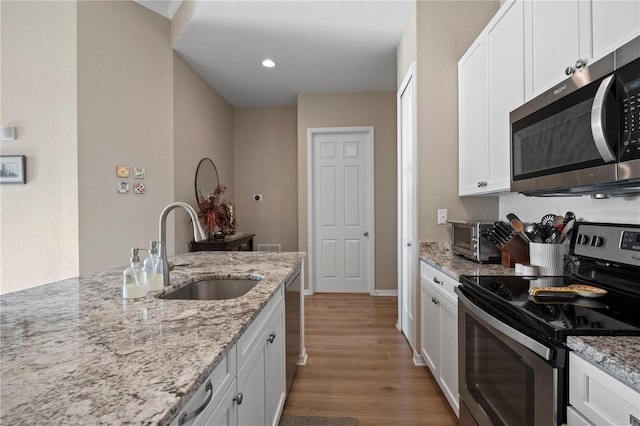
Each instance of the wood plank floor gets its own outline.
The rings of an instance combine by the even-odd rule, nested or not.
[[[395,327],[397,316],[397,297],[377,297],[360,294],[316,294],[305,298],[305,342],[308,355],[308,364],[298,368],[296,377],[282,415],[315,416],[345,416],[357,418],[361,425],[457,425],[457,419],[427,367],[416,367],[412,361],[411,349],[404,337]]]

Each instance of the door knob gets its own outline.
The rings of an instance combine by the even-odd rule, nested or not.
[[[365,231],[363,234],[365,237],[369,235],[368,231]]]
[[[411,247],[412,246],[411,242],[407,242],[407,247]]]

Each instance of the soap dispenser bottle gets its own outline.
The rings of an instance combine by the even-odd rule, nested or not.
[[[164,289],[163,274],[163,264],[158,253],[158,242],[154,241],[150,242],[149,256],[145,259],[143,268],[146,274],[147,286],[147,291],[158,291]]]
[[[123,275],[124,279],[123,286],[123,298],[128,299],[134,299],[144,297],[147,292],[146,275],[142,264],[138,255],[139,248],[131,248],[130,266],[124,270]]]

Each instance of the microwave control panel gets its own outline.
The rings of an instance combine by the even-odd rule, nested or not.
[[[636,60],[621,69],[619,73],[621,80],[619,95],[620,102],[619,107],[621,110],[619,115],[620,119],[620,161],[625,161],[640,158],[640,60]]]

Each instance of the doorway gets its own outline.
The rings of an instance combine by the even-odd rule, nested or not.
[[[412,63],[398,91],[397,100],[398,122],[398,288],[399,292],[398,303],[398,327],[403,333],[415,354],[416,318],[416,283],[418,264],[417,224],[417,170],[416,163],[417,159],[416,100],[415,63]]]
[[[309,235],[310,285],[311,292],[325,292],[374,293],[375,284],[374,241],[374,127],[351,127],[347,128],[318,128],[308,129],[307,136],[310,177],[308,190],[309,210]]]

